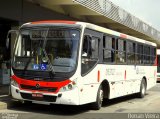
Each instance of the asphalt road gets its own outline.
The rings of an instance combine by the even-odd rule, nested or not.
[[[157,85],[148,91],[147,90],[147,95],[142,99],[136,97],[136,95],[132,95],[105,101],[101,110],[96,111],[90,109],[89,105],[77,106],[54,105],[43,105],[28,103],[30,104],[23,104],[19,103],[12,108],[4,110],[0,110],[0,118],[5,119],[7,118],[5,117],[9,117],[8,119],[59,119],[65,119],[63,118],[72,119],[118,119],[139,118],[137,117],[145,118],[152,119],[160,119],[160,83],[157,83]],[[132,115],[135,114],[137,115]]]

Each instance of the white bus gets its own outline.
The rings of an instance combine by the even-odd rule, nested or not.
[[[12,63],[11,90],[11,94],[14,99],[25,101],[30,101],[34,103],[47,104],[81,105],[90,103],[93,109],[100,109],[104,99],[111,99],[135,93],[137,93],[139,97],[144,97],[147,89],[149,89],[155,85],[157,80],[156,75],[157,70],[156,57],[156,44],[151,42],[140,39],[108,29],[92,24],[83,22],[67,21],[63,21],[42,21],[27,23],[21,26],[19,30],[19,34],[15,42],[14,55]]]
[[[160,81],[160,49],[157,49],[157,81]]]

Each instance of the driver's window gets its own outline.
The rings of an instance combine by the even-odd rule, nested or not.
[[[91,37],[87,35],[85,36],[84,37],[83,44],[82,57],[87,58],[89,58],[91,55]]]
[[[83,41],[82,56],[82,62],[81,71],[82,75],[86,73],[92,69],[96,64],[98,60],[98,56],[99,42],[99,38],[93,36],[85,35]]]

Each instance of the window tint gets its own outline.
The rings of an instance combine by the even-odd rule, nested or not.
[[[87,73],[91,68],[92,70],[93,65],[94,67],[98,60],[98,55],[99,49],[98,51],[99,47],[99,38],[87,35],[85,35],[84,38],[83,42],[82,55],[82,64],[81,68],[82,66],[81,70],[82,74],[83,74]]]
[[[156,55],[156,48],[152,47],[150,47],[150,64],[154,65],[153,64],[155,63]]]
[[[128,64],[134,64],[135,62],[135,43],[131,42],[132,41],[128,41],[127,44],[127,60]]]
[[[137,60],[136,58],[137,64],[143,64],[143,45],[141,44],[137,44]]]
[[[103,39],[103,60],[104,62],[113,63],[115,60],[115,38],[113,38],[109,36],[104,36]]]
[[[95,37],[92,37],[91,42],[91,50],[90,48],[91,52],[91,58],[97,58],[98,60],[98,53],[99,49],[98,51],[99,46],[98,48],[99,44],[98,46],[99,42],[99,39]]]
[[[116,62],[119,63],[125,63],[126,61],[126,41],[125,40],[117,39],[116,44]]]
[[[144,46],[144,64],[150,64],[150,47],[148,46]]]
[[[116,44],[118,51],[125,51],[126,47],[125,42],[126,44],[126,41],[119,39],[117,39],[117,46]]]
[[[155,63],[156,55],[156,48],[152,46],[134,41],[127,40],[118,38],[117,39],[113,36],[107,36],[107,35],[103,37],[103,62],[110,63],[123,64],[127,62],[127,64],[138,64],[153,65]]]
[[[113,43],[113,38],[108,36],[104,36],[103,43],[104,48],[108,49],[112,49],[113,44],[112,41]]]

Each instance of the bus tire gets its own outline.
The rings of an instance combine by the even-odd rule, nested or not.
[[[147,87],[145,79],[142,79],[140,88],[140,92],[138,93],[138,97],[141,98],[143,98],[144,97],[146,93],[146,89]]]
[[[98,110],[102,107],[103,97],[103,89],[101,85],[98,90],[97,95],[96,102],[92,103],[92,109],[97,110]]]

